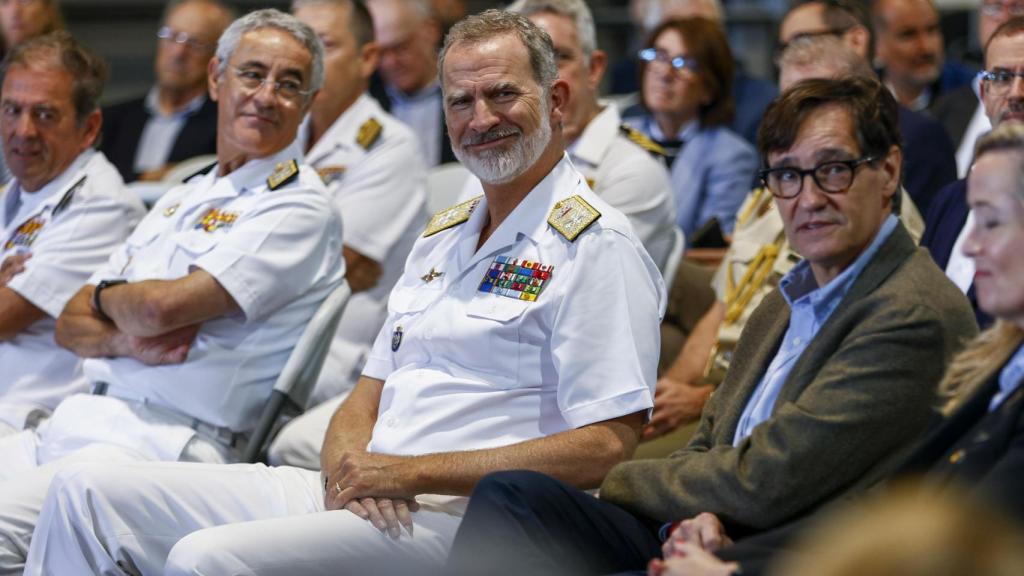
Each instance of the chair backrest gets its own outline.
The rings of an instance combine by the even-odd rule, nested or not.
[[[667,289],[670,293],[685,249],[685,236],[677,224],[674,228],[674,237],[672,246],[668,254],[667,259],[662,268],[663,278]]]
[[[166,172],[162,180],[164,182],[173,185],[180,184],[187,178],[218,160],[215,154],[207,154],[189,158],[180,162]]]
[[[429,213],[433,214],[455,204],[467,180],[471,175],[467,169],[459,163],[454,162],[440,165],[430,170],[427,176],[426,184],[427,196],[427,208]]]
[[[351,293],[351,289],[345,280],[332,291],[320,306],[302,333],[277,380],[258,422],[246,445],[242,458],[243,462],[257,462],[272,439],[271,434],[285,407],[296,413],[303,412],[318,379],[338,325]]]

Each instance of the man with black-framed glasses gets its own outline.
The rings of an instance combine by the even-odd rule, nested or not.
[[[766,186],[774,196],[788,241],[804,258],[762,302],[746,325],[725,378],[705,407],[697,433],[688,445],[665,459],[625,461],[611,470],[600,488],[600,500],[538,473],[518,471],[488,475],[476,487],[448,559],[452,573],[523,574],[604,574],[644,569],[650,559],[660,557],[662,540],[672,523],[707,512],[700,524],[723,524],[733,536],[754,534],[811,512],[834,499],[855,494],[876,482],[906,451],[931,418],[937,380],[951,356],[976,330],[967,301],[914,243],[891,209],[899,187],[901,156],[895,101],[885,87],[870,79],[813,79],[798,83],[769,106],[759,136]],[[696,531],[686,539],[701,542]]]
[[[159,180],[174,164],[196,156],[215,154],[217,105],[207,96],[206,69],[216,47],[217,39],[234,18],[232,11],[218,0],[173,0],[166,8],[161,26],[156,32],[155,83],[146,95],[106,107],[103,111],[103,135],[100,148],[119,171],[126,183],[138,180]]]

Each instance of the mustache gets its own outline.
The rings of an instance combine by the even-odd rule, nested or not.
[[[497,126],[483,133],[472,133],[463,137],[461,143],[462,147],[488,143],[503,138],[521,134],[521,130],[510,126]]]

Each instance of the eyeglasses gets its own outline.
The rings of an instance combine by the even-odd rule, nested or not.
[[[696,59],[691,57],[681,56],[669,57],[667,53],[661,50],[651,47],[639,51],[638,56],[642,61],[650,63],[656,61],[670,66],[677,71],[681,72],[687,70],[694,72],[698,71],[698,63]]]
[[[302,85],[298,80],[286,78],[281,80],[270,80],[267,75],[257,70],[233,67],[234,74],[244,89],[251,93],[255,93],[265,85],[270,85],[273,92],[279,96],[289,101],[297,101],[301,97],[306,97],[312,94],[313,90],[303,90]]]
[[[1008,3],[994,2],[992,3],[983,3],[981,7],[981,12],[984,16],[992,18],[998,18],[1005,12],[1008,16],[1013,18],[1017,17],[1024,16],[1024,4],[1014,3]]]
[[[785,50],[795,43],[803,42],[811,38],[826,36],[832,36],[839,37],[846,33],[851,28],[833,28],[816,31],[809,31],[796,34],[786,42],[777,44],[774,51],[774,59],[777,64],[780,61]]]
[[[865,156],[858,159],[841,161],[828,161],[809,169],[801,169],[793,167],[784,167],[761,170],[758,175],[765,186],[776,197],[784,199],[792,199],[801,193],[805,175],[810,175],[818,187],[825,192],[833,194],[844,192],[852,185],[857,167],[877,160],[877,156]]]
[[[994,91],[1002,92],[1009,89],[1013,85],[1015,78],[1020,78],[1024,79],[1024,72],[1016,72],[1008,70],[996,70],[992,71],[983,71],[978,74],[981,80],[987,82],[990,88]]]
[[[210,43],[197,39],[196,37],[184,32],[174,30],[167,26],[163,26],[158,31],[156,35],[158,39],[183,45],[191,49],[198,51],[209,51],[213,49],[214,45]]]

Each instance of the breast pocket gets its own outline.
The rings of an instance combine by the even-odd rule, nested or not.
[[[537,305],[532,302],[512,299],[491,294],[481,294],[466,305],[464,320],[452,324],[453,345],[463,346],[472,353],[465,354],[464,365],[496,388],[515,388],[531,384],[522,377],[528,372],[523,364],[530,361],[530,347],[523,339],[524,324],[532,307]]]

